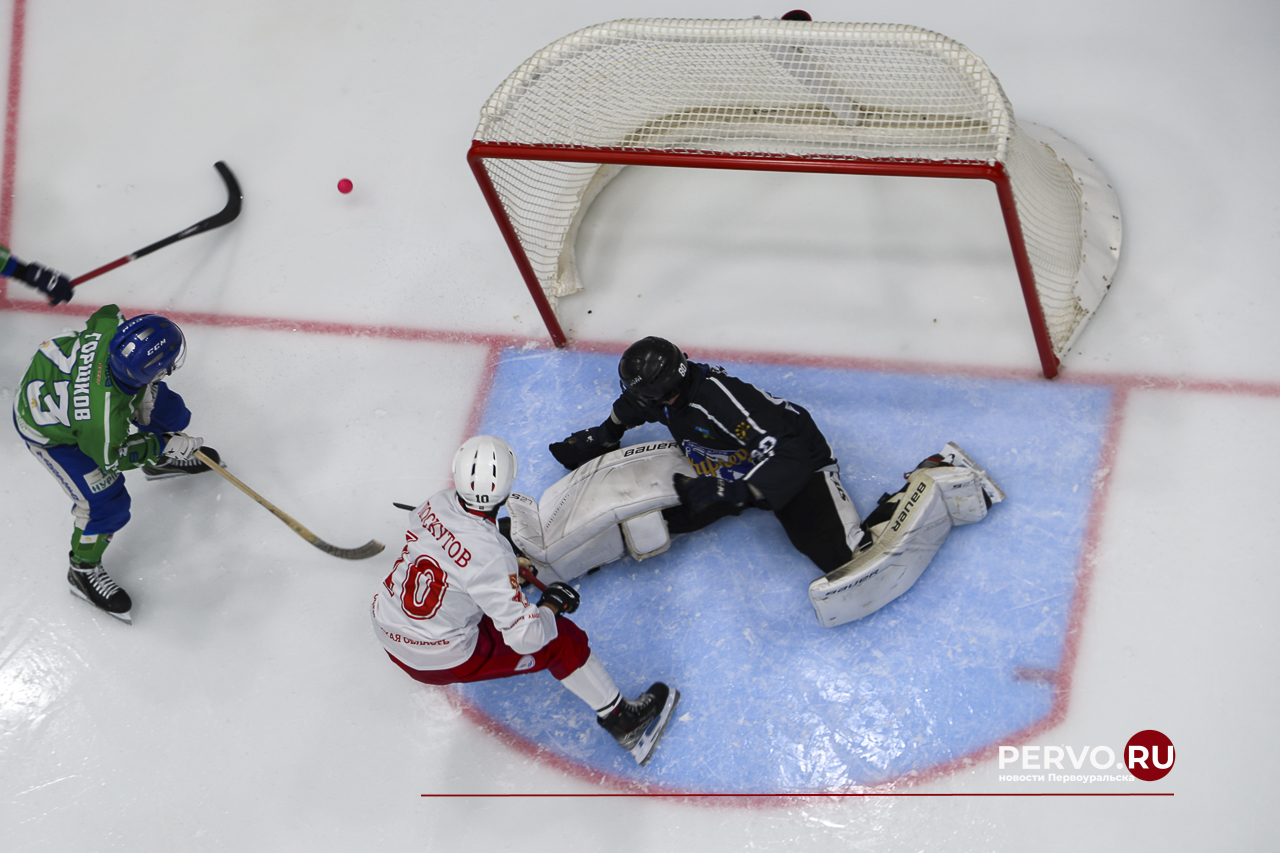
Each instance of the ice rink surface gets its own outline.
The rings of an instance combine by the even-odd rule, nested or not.
[[[134,598],[134,625],[125,627],[66,594],[67,502],[12,432],[0,445],[0,518],[6,575],[0,587],[0,850],[873,850],[1274,849],[1280,830],[1269,796],[1280,661],[1268,462],[1280,430],[1277,173],[1268,96],[1280,81],[1280,12],[1273,3],[835,3],[807,7],[817,20],[901,22],[941,32],[971,47],[998,76],[1020,119],[1049,126],[1081,145],[1112,178],[1124,213],[1124,247],[1115,285],[1049,390],[1036,391],[1037,360],[991,187],[941,181],[626,171],[598,199],[577,244],[586,292],[561,303],[573,348],[555,353],[463,158],[486,97],[529,54],[582,26],[622,17],[772,17],[786,11],[724,2],[585,3],[268,2],[93,4],[34,0],[0,3],[10,42],[6,205],[0,234],[18,254],[78,275],[213,213],[225,200],[212,163],[228,161],[245,189],[241,218],[84,284],[69,307],[47,310],[16,282],[0,304],[5,406],[36,345],[106,303],[178,318],[191,352],[174,385],[196,413],[191,429],[219,450],[232,471],[326,540],[347,548],[377,537],[389,552],[354,564],[318,552],[221,479],[148,483],[130,474],[134,519],[107,551],[108,568]],[[808,570],[768,537],[754,550],[777,555],[770,608],[708,541],[679,541],[660,569],[682,582],[679,618],[647,638],[623,605],[631,563],[585,578],[580,625],[617,651],[619,680],[642,679],[641,656],[669,645],[693,665],[669,675],[686,697],[648,780],[548,748],[484,700],[414,684],[384,658],[368,623],[367,606],[404,533],[394,502],[417,502],[447,484],[451,452],[473,430],[505,425],[523,456],[521,489],[536,495],[555,477],[544,444],[601,419],[612,385],[577,374],[648,333],[675,339],[695,358],[754,372],[826,415],[859,509],[948,434],[1011,480],[1009,501],[950,541],[918,587],[888,610],[818,638],[802,596]],[[955,714],[938,716],[916,771],[800,779],[788,755],[750,754],[707,719],[758,719],[752,738],[842,709],[795,706],[769,714],[759,678],[789,656],[811,654],[945,691],[977,656],[1040,631],[1051,637],[1039,659],[1007,659],[1040,696],[1005,742],[999,729],[954,749]],[[1173,772],[1155,783],[1008,782],[996,745],[1117,749],[1142,729],[1162,730],[1178,748]],[[957,561],[1024,579],[1061,540],[1069,577],[1040,623],[992,604],[990,573],[965,586]],[[717,665],[716,641],[748,647],[756,668],[736,679]],[[1019,414],[1036,393],[1089,405],[1037,411],[1047,426]],[[731,776],[671,778],[699,752]],[[997,719],[1018,703],[988,686],[976,706]],[[503,688],[565,701],[536,675]],[[945,589],[955,607],[903,622]],[[539,359],[555,367],[526,382],[509,371]],[[934,651],[905,672],[903,642]]]

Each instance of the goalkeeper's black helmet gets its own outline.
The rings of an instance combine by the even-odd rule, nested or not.
[[[662,338],[650,336],[634,343],[624,353],[619,364],[619,374],[623,391],[648,404],[664,401],[681,392],[690,375],[686,356],[672,343]]]

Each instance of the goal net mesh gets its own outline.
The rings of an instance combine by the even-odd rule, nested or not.
[[[561,39],[535,54],[504,81],[483,108],[474,142],[539,149],[540,155],[486,157],[482,163],[542,290],[554,310],[558,298],[581,290],[573,250],[578,224],[595,195],[622,166],[549,159],[546,150],[634,152],[638,163],[654,152],[726,155],[757,160],[762,170],[781,158],[853,164],[1001,165],[1009,177],[1042,311],[1055,354],[1062,355],[1097,302],[1076,288],[1082,253],[1081,191],[1071,171],[1050,148],[1019,130],[1002,87],[983,62],[961,44],[936,33],[910,26],[764,20],[691,20],[631,19],[592,26]]]

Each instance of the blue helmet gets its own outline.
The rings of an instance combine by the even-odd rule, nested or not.
[[[122,386],[136,390],[170,374],[182,366],[185,356],[185,338],[178,326],[167,318],[152,314],[142,314],[127,320],[120,325],[109,346],[109,365],[112,375]]]

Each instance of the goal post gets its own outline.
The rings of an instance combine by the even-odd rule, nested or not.
[[[1001,86],[982,61],[962,45],[936,33],[907,25],[855,24],[781,20],[628,19],[592,26],[560,39],[532,56],[498,87],[483,109],[467,159],[555,345],[567,343],[557,315],[558,299],[583,290],[573,250],[580,224],[596,195],[626,165],[638,165],[837,174],[983,179],[994,182],[1044,375],[1050,379],[1109,289],[1118,262],[1121,233],[1119,203],[1105,175],[1078,147],[1048,128],[1017,124]]]

